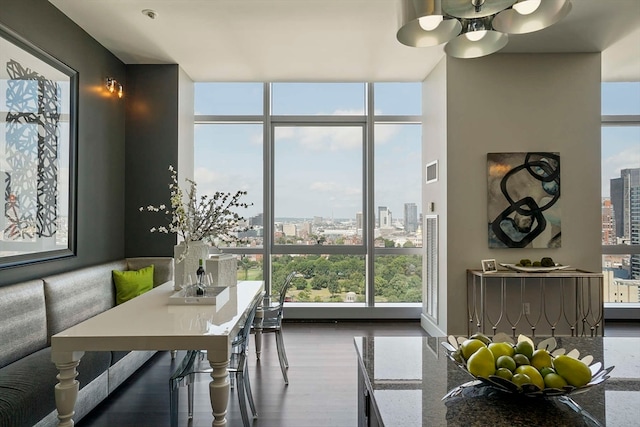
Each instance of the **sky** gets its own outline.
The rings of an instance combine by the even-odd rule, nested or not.
[[[620,177],[620,170],[628,168],[640,168],[640,126],[608,127],[602,127],[602,197],[610,197],[610,179]],[[640,81],[631,83],[602,83],[602,115],[640,115]]]
[[[311,125],[299,126],[289,125],[276,126],[274,131],[275,199],[275,217],[355,219],[356,213],[363,211],[363,126],[356,124],[324,126]],[[255,204],[245,212],[247,217],[262,212],[262,126],[257,124],[196,125],[195,138],[196,180],[203,191],[244,189],[248,191],[247,199]],[[420,126],[408,124],[378,125],[375,130],[376,174],[382,178],[376,181],[376,205],[388,206],[396,218],[402,218],[404,203],[415,203],[420,206],[421,183]],[[342,83],[317,85],[295,84],[273,84],[273,113],[281,115],[363,115],[365,104],[364,84]],[[386,84],[380,84],[376,99],[378,103],[377,114],[420,114],[419,84]],[[223,92],[196,95],[196,114],[221,114],[225,108],[211,102],[215,99],[237,99],[244,96],[251,100],[243,106],[236,103],[229,106],[232,114],[261,114],[262,84],[248,84],[243,93]],[[315,100],[315,104],[308,104],[309,99]],[[202,88],[197,85],[196,94]]]
[[[316,216],[353,219],[362,209],[362,170],[363,131],[360,126],[302,126],[282,125],[274,129],[275,153],[275,217],[312,218]],[[262,124],[195,125],[195,176],[201,192],[245,190],[249,193],[244,199],[255,204],[242,214],[247,217],[261,213],[263,195]],[[376,125],[375,134],[375,206],[389,206],[395,218],[402,218],[404,202],[421,205],[421,182],[420,125]],[[290,84],[274,83],[272,87],[273,102],[272,109],[274,115],[362,115],[365,107],[365,85],[361,83]],[[195,114],[263,115],[263,83],[219,84],[197,83]],[[602,127],[602,197],[609,197],[609,180],[620,176],[620,169],[640,167],[640,127]],[[375,114],[390,115],[417,115],[421,114],[420,83],[376,83],[375,88]],[[640,83],[602,83],[602,114],[640,114]]]

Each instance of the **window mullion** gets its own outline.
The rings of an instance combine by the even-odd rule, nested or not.
[[[263,130],[263,150],[264,154],[263,163],[263,262],[263,275],[266,295],[271,295],[271,280],[272,262],[271,255],[273,244],[273,195],[274,169],[273,152],[274,148],[273,139],[273,131],[271,121],[271,83],[265,82],[263,86],[263,121],[264,125]]]
[[[374,241],[375,235],[375,191],[374,184],[375,180],[374,169],[374,131],[375,127],[374,118],[374,84],[369,81],[366,85],[367,94],[365,99],[367,103],[366,110],[365,154],[364,159],[364,182],[365,188],[364,193],[366,218],[363,232],[364,242],[366,246],[366,262],[365,285],[366,305],[371,307],[375,306],[375,289],[374,285],[375,269]]]

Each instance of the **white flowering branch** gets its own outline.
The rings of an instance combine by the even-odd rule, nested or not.
[[[162,212],[167,216],[168,226],[151,227],[150,232],[175,233],[185,242],[185,250],[181,256],[176,262],[180,262],[187,254],[190,242],[197,241],[207,241],[214,245],[216,244],[216,239],[226,242],[238,242],[243,240],[237,234],[246,231],[251,227],[239,226],[246,219],[233,210],[239,208],[247,208],[252,205],[240,201],[241,197],[248,193],[244,191],[238,191],[234,194],[225,192],[216,192],[211,196],[205,195],[197,197],[197,185],[195,181],[186,179],[189,184],[189,189],[186,199],[182,190],[178,184],[177,172],[170,164],[171,181],[169,185],[171,205],[168,209],[165,205],[140,207],[139,211]]]

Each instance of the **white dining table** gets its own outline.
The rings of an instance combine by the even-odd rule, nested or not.
[[[60,427],[73,427],[74,408],[79,388],[76,369],[85,351],[164,350],[206,350],[208,359],[212,368],[210,388],[210,398],[214,417],[213,426],[227,426],[226,416],[230,393],[230,384],[228,370],[232,340],[237,335],[252,304],[264,295],[264,283],[260,281],[243,281],[229,288],[228,297],[214,305],[187,304],[183,305],[169,304],[169,299],[174,292],[174,282],[168,282],[155,288],[148,292],[52,336],[51,341],[51,357],[59,371],[58,382],[55,388],[55,397]]]

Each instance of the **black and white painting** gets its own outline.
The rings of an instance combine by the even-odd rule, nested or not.
[[[75,101],[77,73],[8,29],[0,26],[0,174],[2,186],[2,202],[0,210],[0,267],[8,266],[73,254],[73,177],[75,142]]]
[[[488,184],[488,236],[489,248],[556,248],[561,246],[560,171],[560,153],[546,152],[526,152],[524,153],[488,153],[487,158]]]

